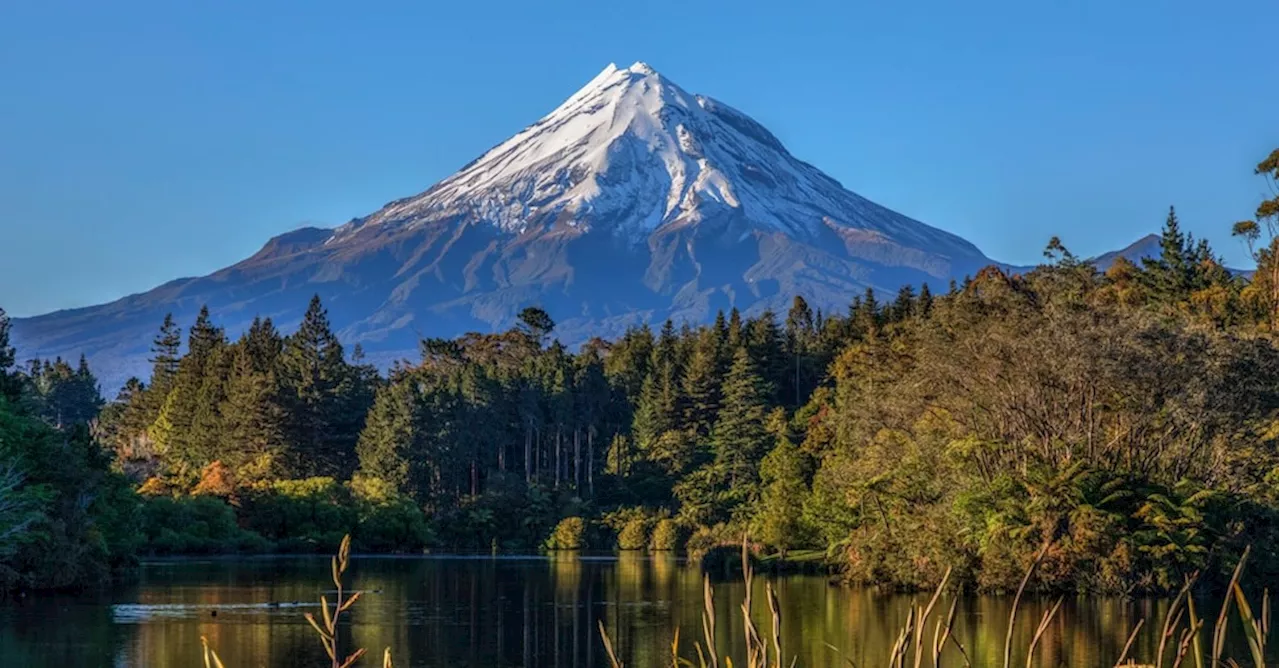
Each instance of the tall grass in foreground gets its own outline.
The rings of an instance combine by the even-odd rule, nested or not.
[[[1256,616],[1238,582],[1250,553],[1247,547],[1235,568],[1213,629],[1209,651],[1206,655],[1199,636],[1205,621],[1198,616],[1190,592],[1198,574],[1187,579],[1165,614],[1155,660],[1151,663],[1139,663],[1128,654],[1146,619],[1138,620],[1113,668],[1180,668],[1188,658],[1195,668],[1221,668],[1266,667],[1265,654],[1271,616],[1269,590],[1264,589],[1260,616]],[[948,568],[926,605],[912,605],[885,661],[890,668],[939,668],[956,665],[973,666],[963,645],[953,633],[957,599],[953,599],[946,615],[934,618],[934,611],[952,573]],[[744,620],[745,668],[796,668],[798,656],[793,655],[787,663],[782,645],[780,604],[771,582],[766,581],[765,594],[772,624],[766,637],[751,618],[753,573],[747,537],[743,536],[742,561],[745,594],[740,607]],[[321,596],[322,620],[307,612],[304,616],[318,634],[333,668],[352,668],[367,652],[359,647],[342,659],[337,630],[340,617],[361,597],[358,591],[344,598],[343,579],[349,565],[350,536],[345,536],[330,564],[336,593],[331,611],[328,597]],[[702,642],[694,641],[697,663],[680,655],[680,635],[677,627],[672,642],[669,668],[735,668],[731,655],[715,644],[716,615],[710,577],[703,574]],[[1013,633],[1023,593],[1052,543],[1046,542],[1026,570],[1013,601],[1006,629],[1002,668],[1011,667]],[[1243,625],[1250,663],[1242,663],[1233,658],[1223,658],[1228,618],[1234,601]],[[1062,605],[1061,596],[1043,615],[1026,650],[1025,668],[1032,668],[1036,649]],[[601,619],[597,626],[611,668],[625,668]],[[205,668],[227,668],[202,636]],[[384,650],[382,668],[393,668],[390,648]],[[944,661],[944,652],[950,644],[956,651]],[[861,668],[850,658],[842,657],[851,668]]]
[[[1179,668],[1189,659],[1196,668],[1237,668],[1247,665],[1263,668],[1271,614],[1269,591],[1264,589],[1261,615],[1256,617],[1238,582],[1250,552],[1247,548],[1235,568],[1213,629],[1211,646],[1206,656],[1199,637],[1204,621],[1197,616],[1190,592],[1197,575],[1188,578],[1165,614],[1154,663],[1139,663],[1128,653],[1146,620],[1141,618],[1132,630],[1114,668]],[[889,654],[882,662],[892,668],[912,668],[973,665],[962,643],[953,634],[956,606],[955,598],[945,615],[933,616],[951,574],[949,568],[926,604],[912,606],[898,632]],[[753,575],[746,536],[742,548],[742,563],[745,592],[741,608],[743,614],[746,668],[795,668],[798,657],[794,655],[786,662],[781,639],[781,613],[771,582],[765,584],[771,622],[770,638],[763,637],[751,616]],[[734,668],[730,653],[715,645],[716,618],[713,595],[708,575],[704,575],[703,641],[693,643],[698,663],[680,656],[678,628],[671,644],[671,668]],[[1023,595],[1027,586],[1052,543],[1046,541],[1025,572],[1013,602],[1006,628],[1002,668],[1013,667],[1013,634]],[[1234,601],[1243,624],[1249,656],[1247,663],[1223,657],[1229,613]],[[1025,668],[1032,668],[1037,648],[1064,601],[1060,596],[1042,616],[1025,651]],[[598,626],[611,668],[624,668],[602,621]],[[851,658],[842,657],[851,668],[860,668]],[[956,651],[943,656],[950,645]]]

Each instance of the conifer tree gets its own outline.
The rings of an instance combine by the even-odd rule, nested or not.
[[[291,449],[289,467],[295,475],[346,477],[356,464],[354,450],[363,421],[364,393],[355,401],[357,379],[345,360],[342,346],[330,327],[325,309],[317,295],[312,298],[298,331],[286,339],[280,358],[280,380],[289,421],[285,437]]]
[[[747,351],[756,371],[765,382],[769,390],[768,398],[771,402],[777,400],[779,391],[788,386],[788,379],[792,376],[784,338],[772,311],[767,310],[758,317],[751,320],[746,327],[746,343]]]
[[[745,349],[739,349],[735,354],[723,387],[723,403],[713,434],[715,466],[732,506],[754,498],[758,480],[755,467],[768,445],[768,435],[765,428],[766,399],[771,391],[768,385],[758,374],[751,358]]]
[[[222,420],[221,447],[220,457],[242,477],[273,477],[281,473],[285,419],[284,412],[279,402],[278,387],[273,369],[259,369],[254,349],[248,343],[250,334],[234,348],[233,359],[220,412]]]
[[[902,286],[897,294],[893,303],[889,309],[889,316],[892,321],[896,322],[900,322],[911,316],[915,309],[915,292],[910,284]]]
[[[730,311],[729,319],[726,328],[726,359],[731,361],[736,350],[743,345],[745,340],[743,323],[741,315],[737,308],[733,307]]]
[[[255,317],[250,326],[243,336],[240,342],[254,371],[260,373],[265,373],[273,371],[278,363],[280,355],[283,349],[283,339],[278,332],[270,318],[262,319]]]
[[[777,548],[784,556],[787,550],[801,545],[806,538],[803,523],[803,509],[808,492],[803,456],[799,450],[785,434],[780,434],[773,450],[760,463],[760,475],[763,486],[759,510],[754,518],[755,534],[762,541]]]
[[[152,354],[150,360],[153,366],[150,384],[152,391],[160,395],[156,403],[157,407],[171,388],[173,379],[177,373],[179,365],[181,348],[181,331],[174,320],[171,312],[167,313],[159,331],[153,342],[151,350]]]
[[[195,322],[188,332],[187,352],[181,359],[156,421],[158,427],[153,433],[158,449],[164,452],[172,473],[176,474],[186,482],[192,482],[201,469],[213,459],[219,428],[217,408],[221,400],[221,386],[223,376],[222,351],[226,344],[223,331],[212,324],[207,307],[202,307]],[[217,401],[211,406],[206,402]]]
[[[919,294],[915,304],[914,315],[919,318],[928,318],[931,313],[933,305],[933,297],[930,289],[928,283],[922,283]]]
[[[1174,207],[1171,206],[1160,238],[1160,255],[1156,258],[1141,258],[1144,270],[1141,275],[1145,285],[1155,299],[1163,303],[1172,303],[1187,298],[1194,288],[1195,276],[1195,263],[1193,257],[1193,242],[1182,232]]]
[[[17,402],[21,392],[21,383],[14,369],[16,361],[16,353],[10,342],[10,334],[11,322],[5,310],[0,307],[0,397],[4,397],[11,402]]]
[[[653,355],[654,341],[651,329],[646,325],[628,328],[621,338],[609,346],[608,353],[603,361],[606,375],[612,384],[619,389],[628,404],[634,404],[641,393],[644,380],[649,375],[649,363]]]
[[[816,383],[816,377],[820,371],[815,368],[818,362],[817,356],[818,340],[818,324],[811,309],[803,297],[797,295],[788,314],[785,332],[785,345],[789,368],[787,382],[779,387],[787,387],[788,392],[783,392],[781,398],[795,406],[800,405]]]
[[[692,356],[682,379],[682,391],[685,398],[683,422],[687,430],[697,439],[709,438],[720,408],[720,387],[723,376],[720,360],[723,354],[718,332],[713,327],[700,331]]]
[[[378,391],[377,396],[367,418],[365,427],[360,436],[357,449],[360,474],[386,481],[398,492],[422,502],[427,501],[430,482],[417,465],[424,454],[420,424],[423,418],[421,404],[415,386],[409,375],[403,375]]]
[[[679,378],[680,371],[677,358],[677,341],[672,320],[666,320],[653,350],[649,364],[650,374],[645,378],[636,408],[633,430],[637,446],[642,450],[648,449],[665,431],[680,429],[682,420],[680,401]]]

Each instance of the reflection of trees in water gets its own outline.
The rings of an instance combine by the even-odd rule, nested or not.
[[[673,632],[679,627],[685,656],[694,657],[693,641],[701,639],[701,574],[668,555],[622,554],[617,561],[586,559],[567,553],[545,559],[354,559],[349,585],[367,592],[352,610],[345,644],[376,649],[391,646],[399,666],[461,667],[515,665],[594,668],[604,661],[595,624],[603,619],[625,664],[631,668],[665,667]],[[88,665],[197,665],[201,635],[207,635],[229,667],[264,665],[324,665],[324,656],[299,608],[234,607],[238,605],[318,601],[329,575],[326,559],[302,559],[227,561],[147,566],[137,586],[117,592],[115,600],[177,608],[116,623],[108,600],[57,598],[0,606],[0,642],[9,665],[54,668]],[[831,668],[848,664],[824,644],[831,643],[860,665],[878,665],[888,652],[912,602],[927,598],[829,586],[823,577],[793,576],[774,580],[782,610],[784,652],[799,655],[798,667]],[[1111,665],[1137,619],[1147,619],[1134,648],[1137,656],[1153,656],[1167,601],[1082,598],[1068,598],[1036,653],[1038,667]],[[1000,664],[1010,598],[963,596],[957,606],[956,633],[976,665]],[[742,658],[741,581],[715,585],[718,644]],[[1014,647],[1025,647],[1050,599],[1030,597],[1018,618]],[[764,589],[766,574],[758,574],[753,595],[757,623],[767,629]],[[1220,602],[1206,601],[1200,608],[1216,612]],[[937,607],[947,609],[952,599],[944,596]]]

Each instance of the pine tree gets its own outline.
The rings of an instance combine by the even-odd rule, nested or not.
[[[234,350],[219,336],[207,353],[207,358],[196,395],[195,407],[192,419],[190,441],[192,449],[202,466],[221,458],[223,442],[224,425],[221,409],[227,397],[227,383],[234,361]]]
[[[725,487],[724,491],[732,506],[754,498],[757,485],[756,466],[768,444],[769,439],[765,427],[765,405],[770,389],[757,373],[751,358],[744,349],[739,349],[735,354],[723,387],[723,404],[713,434],[716,469]]]
[[[799,450],[786,435],[779,435],[776,447],[761,461],[760,472],[763,488],[758,512],[754,518],[755,534],[762,541],[777,548],[783,555],[790,549],[801,546],[805,541],[806,533],[803,521],[804,506],[808,491],[805,480],[806,475],[803,457]]]
[[[16,353],[10,342],[11,321],[4,309],[0,307],[0,396],[11,402],[17,402],[21,392],[21,381],[14,369],[16,361]]]
[[[221,385],[225,376],[223,349],[227,345],[223,331],[212,324],[207,307],[202,307],[196,320],[188,332],[187,352],[180,360],[156,422],[158,427],[152,431],[158,450],[164,453],[171,472],[185,482],[193,482],[200,472],[215,456],[220,421],[217,412],[222,396]]]
[[[1153,298],[1162,303],[1170,304],[1185,300],[1191,293],[1194,288],[1195,278],[1194,243],[1181,231],[1174,207],[1171,206],[1161,234],[1160,245],[1161,252],[1159,258],[1142,258],[1143,270],[1143,282]]]
[[[312,298],[298,331],[286,339],[280,358],[280,377],[288,420],[286,439],[291,450],[289,468],[295,475],[345,477],[356,466],[354,450],[363,421],[363,409],[367,408],[366,393],[358,391],[356,376],[345,360],[342,346],[330,328],[327,315],[317,294]]]
[[[913,287],[908,284],[901,287],[893,303],[889,309],[889,318],[894,322],[900,322],[910,317],[915,309],[915,295]]]
[[[575,480],[575,485],[580,489],[586,489],[589,496],[594,497],[596,476],[601,471],[605,459],[600,453],[601,438],[606,434],[612,434],[618,430],[610,425],[616,422],[616,417],[611,409],[612,405],[624,403],[614,401],[613,391],[605,375],[605,365],[597,350],[587,349],[578,355],[575,381],[578,423],[582,433],[575,432],[575,446],[585,449],[579,460],[582,472]]]
[[[610,346],[604,361],[606,375],[612,384],[620,390],[628,404],[634,405],[641,393],[644,380],[649,374],[649,364],[653,354],[654,340],[651,329],[645,326],[628,328],[621,338]]]
[[[279,402],[278,386],[273,369],[261,370],[247,335],[234,349],[233,360],[220,411],[222,419],[221,447],[224,463],[236,470],[242,478],[273,477],[279,474],[283,456],[284,411]]]
[[[680,429],[683,417],[680,402],[679,380],[680,376],[677,349],[677,340],[672,321],[666,320],[653,349],[649,364],[650,374],[645,378],[636,408],[633,429],[636,444],[642,451],[647,449],[666,431]]]
[[[765,382],[768,389],[767,398],[772,402],[778,399],[778,393],[784,388],[788,387],[788,379],[792,377],[790,360],[785,349],[785,340],[772,311],[766,310],[757,318],[751,320],[746,329],[746,348],[756,371]]]
[[[789,359],[789,376],[786,382],[791,392],[784,392],[782,398],[796,406],[800,405],[816,383],[816,359],[818,331],[814,316],[806,301],[797,294],[788,315],[785,332],[785,340],[786,354]]]
[[[850,315],[850,324],[854,339],[859,339],[876,334],[882,321],[882,315],[880,306],[877,300],[873,289],[868,287],[865,292],[863,298],[857,302],[856,308]]]
[[[914,316],[922,319],[930,317],[933,305],[933,299],[931,291],[927,283],[922,283],[918,298],[915,305]]]
[[[88,366],[86,359],[82,354],[75,370],[60,357],[51,362],[47,360],[31,360],[27,377],[27,391],[23,401],[29,413],[40,417],[49,425],[58,430],[65,430],[78,425],[86,425],[96,416],[104,403],[99,391],[97,381]]]
[[[420,502],[426,501],[431,483],[413,463],[424,453],[420,429],[422,408],[413,380],[407,377],[392,382],[378,392],[359,439],[357,450],[360,473],[389,483],[398,493],[405,494]]]
[[[250,326],[241,339],[240,344],[245,350],[254,371],[258,373],[266,373],[274,371],[283,348],[283,339],[278,332],[270,318],[260,319],[255,317]]]
[[[715,328],[707,328],[699,334],[692,356],[682,378],[682,392],[685,398],[683,421],[687,430],[700,440],[709,438],[720,408],[720,387],[723,376],[720,360],[722,356],[722,345]]]
[[[726,351],[727,359],[731,360],[735,351],[744,344],[744,338],[743,323],[741,315],[737,308],[733,307],[730,312],[729,319],[726,329]]]
[[[153,391],[160,395],[166,395],[172,386],[172,381],[177,373],[180,359],[181,337],[181,330],[176,324],[171,313],[167,313],[164,319],[159,332],[153,341],[151,362],[153,367],[150,385]],[[162,403],[164,397],[161,396],[158,403]]]

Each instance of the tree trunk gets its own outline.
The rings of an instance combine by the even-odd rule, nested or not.
[[[580,430],[575,427],[574,432],[574,456],[573,460],[574,478],[574,487],[576,491],[580,491],[581,487],[581,455]]]
[[[525,475],[527,485],[532,482],[532,425],[527,423],[526,428],[524,453]]]

